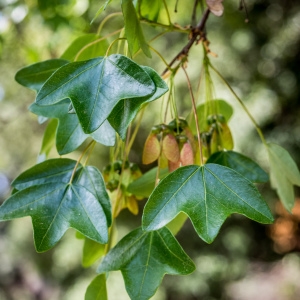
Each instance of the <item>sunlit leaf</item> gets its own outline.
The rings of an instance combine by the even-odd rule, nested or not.
[[[108,300],[107,295],[106,282],[106,278],[105,274],[101,274],[94,278],[93,280],[88,287],[86,292],[85,295],[85,300]]]
[[[278,145],[272,143],[268,143],[267,148],[269,157],[270,169],[270,178],[272,187],[276,190],[283,204],[288,211],[291,211],[294,205],[295,198],[293,185],[300,186],[300,175],[299,170],[296,164],[288,152],[283,148]]]
[[[228,167],[234,170],[239,173],[252,182],[261,183],[269,181],[267,174],[259,165],[249,158],[239,153],[232,151],[221,151],[215,153],[208,159],[207,163],[211,163],[218,164]]]
[[[127,191],[138,197],[145,197],[145,198],[149,197],[153,190],[155,186],[155,182],[157,171],[157,166],[144,174],[140,177],[128,185],[130,186],[127,187]],[[159,178],[161,179],[168,175],[169,172],[167,168],[163,169],[160,169],[159,174]]]
[[[41,162],[47,159],[49,154],[51,150],[55,144],[56,128],[57,130],[58,123],[56,119],[51,119],[53,120],[50,120],[44,132],[44,134],[41,147],[38,158],[38,162]]]
[[[160,9],[162,4],[162,1],[160,0],[142,0],[141,3],[140,10],[142,17],[146,18],[149,20],[153,21],[157,21],[159,14]]]
[[[176,235],[178,233],[185,223],[188,217],[185,213],[181,212],[170,222],[165,226],[170,230],[173,235]]]
[[[86,34],[82,36],[81,36],[74,40],[61,56],[62,59],[67,59],[65,60],[73,61],[76,56],[76,61],[81,61],[90,59],[95,58],[99,56],[104,56],[109,45],[109,44],[106,39],[101,40],[96,43],[92,43],[94,42],[100,39],[101,39],[101,37],[95,34]],[[88,45],[90,45],[84,49],[83,48]]]
[[[152,95],[155,91],[155,86],[149,75],[142,68],[127,57],[120,55],[112,55],[108,57],[101,57],[86,61],[69,63],[58,70],[48,79],[39,92],[36,99],[37,105],[52,105],[61,101],[66,98],[70,98],[84,132],[91,133],[98,129],[107,118],[116,104],[122,99],[142,97]]]
[[[115,131],[106,119],[103,123],[97,130],[90,134],[85,134],[79,122],[77,115],[68,113],[69,107],[69,100],[66,100],[51,106],[40,106],[33,103],[29,108],[30,111],[36,114],[51,118],[55,118],[59,120],[56,136],[56,145],[58,153],[61,155],[69,153],[75,150],[89,137],[93,138],[97,142],[107,146],[113,146],[115,143]]]
[[[64,59],[52,59],[30,65],[21,69],[17,72],[15,76],[15,80],[20,84],[26,87],[38,92],[47,79],[58,69],[63,66],[69,63],[69,61]]]
[[[82,258],[82,263],[83,267],[87,268],[91,266],[100,258],[104,255],[105,246],[107,245],[103,244],[99,244],[99,243],[88,238],[85,238],[84,242]]]
[[[272,215],[267,205],[254,185],[248,180],[238,173],[224,166],[213,164],[207,164],[200,167],[192,165],[180,168],[169,175],[160,182],[151,195],[144,209],[143,218],[143,228],[146,230],[156,230],[167,224],[178,215],[181,211],[187,214],[191,220],[198,235],[207,243],[211,243],[217,235],[226,218],[233,213],[240,213],[258,222],[265,223],[269,223],[273,221]]]
[[[106,2],[99,8],[91,22],[91,25],[95,20],[106,8],[112,1],[113,0],[106,0]]]
[[[132,56],[141,48],[144,53],[144,54],[150,58],[151,58],[151,53],[147,44],[145,40],[141,26],[134,7],[132,0],[122,0],[122,11],[124,16],[125,28],[125,34],[127,39],[130,52]]]
[[[121,270],[125,283],[126,289],[131,299],[140,300],[145,300],[152,297],[160,284],[165,274],[178,275],[185,275],[194,271],[195,267],[192,261],[183,250],[177,241],[167,228],[163,228],[157,231],[150,232],[146,232],[139,228],[127,235],[107,254],[101,263],[97,271],[99,273],[103,273],[111,271]]]
[[[209,115],[220,114],[224,116],[226,123],[229,121],[233,113],[233,108],[226,101],[218,99],[214,100],[212,100],[208,102],[206,102],[197,106],[197,115],[199,126],[201,132],[206,131],[208,130],[209,126],[206,119]],[[191,128],[194,133],[196,133],[196,125],[195,121],[194,116],[191,116],[190,128]]]
[[[155,91],[152,95],[140,98],[128,99],[124,99],[119,101],[110,114],[108,120],[113,127],[118,133],[123,140],[126,136],[126,131],[129,125],[136,115],[141,108],[143,104],[156,100],[168,91],[168,87],[166,83],[162,79],[154,70],[148,67],[142,66],[142,67],[148,74],[151,78],[155,85]]]

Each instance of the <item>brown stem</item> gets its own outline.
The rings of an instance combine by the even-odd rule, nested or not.
[[[190,50],[193,45],[202,34],[207,20],[210,12],[211,11],[207,8],[204,13],[199,23],[198,23],[196,27],[192,28],[190,32],[190,39],[187,44],[183,48],[173,59],[169,64],[169,68],[167,68],[163,71],[162,76],[164,75],[175,62],[183,56],[187,56]]]

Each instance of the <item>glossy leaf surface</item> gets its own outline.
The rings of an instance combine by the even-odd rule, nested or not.
[[[77,115],[75,114],[68,113],[69,109],[69,100],[65,100],[52,106],[40,106],[34,103],[29,107],[29,110],[37,115],[51,118],[55,118],[59,120],[56,136],[56,145],[58,153],[61,155],[69,153],[75,150],[89,137],[93,138],[97,142],[107,146],[113,146],[115,143],[115,131],[106,119],[101,126],[94,132],[90,134],[85,134],[79,122]]]
[[[103,178],[101,172],[95,167],[91,166],[87,166],[82,168],[78,169],[75,175],[74,182],[84,187],[92,193],[97,198],[101,205],[105,213],[107,220],[108,226],[110,226],[112,222],[111,209],[110,199],[106,190],[106,186]]]
[[[76,161],[69,159],[50,159],[36,165],[20,174],[12,183],[12,186],[18,190],[22,190],[32,186],[40,185],[48,183],[53,183],[57,182],[64,183],[69,183],[74,168],[76,164]],[[77,170],[81,168],[80,164]]]
[[[124,56],[120,55],[112,55],[108,57],[101,57],[86,61],[69,63],[61,68],[50,77],[38,94],[35,102],[40,105],[51,105],[59,102],[66,98],[70,98],[84,132],[91,133],[98,129],[107,118],[116,104],[122,99],[142,97],[152,95],[155,91],[155,86],[149,75],[139,66],[131,60]]]
[[[207,163],[212,163],[222,165],[230,168],[234,170],[239,173],[252,182],[259,183],[263,183],[268,181],[268,175],[259,165],[249,158],[239,153],[232,151],[221,151],[215,153],[208,159]]]
[[[198,235],[207,243],[211,243],[217,235],[222,225],[228,216],[233,213],[240,213],[258,222],[265,223],[271,223],[273,219],[272,215],[267,205],[254,185],[248,180],[238,173],[226,167],[214,164],[207,164],[201,167],[192,165],[180,168],[169,175],[160,182],[151,195],[145,207],[143,215],[143,228],[146,230],[156,230],[164,226],[177,216],[181,211],[187,214],[191,220]]]
[[[86,236],[100,243],[106,243],[108,238],[107,226],[111,221],[110,201],[106,192],[104,182],[99,171],[93,167],[79,168],[75,175],[75,179],[72,184],[68,184],[76,162],[69,159],[53,159],[39,164],[21,174],[13,183],[14,187],[19,190],[6,200],[0,208],[0,220],[8,220],[28,216],[32,217],[34,232],[35,245],[38,252],[42,252],[50,249],[59,241],[69,227],[73,227]]]
[[[143,32],[133,4],[132,0],[122,0],[122,10],[124,18],[125,26],[125,34],[128,42],[128,46],[131,54],[132,56],[141,48],[144,53],[144,54],[150,58],[151,58],[151,53],[147,44],[145,40]]]
[[[177,241],[167,228],[162,228],[161,230],[150,232],[146,232],[139,228],[126,235],[105,257],[98,268],[97,272],[101,273],[118,270],[121,270],[125,283],[126,289],[131,299],[140,300],[145,300],[151,298],[154,294],[162,280],[164,274],[179,275],[185,275],[194,271],[195,267],[192,261],[183,250]]]
[[[276,190],[283,204],[288,211],[291,211],[294,205],[295,198],[293,185],[300,186],[300,174],[298,168],[296,164],[288,152],[283,148],[278,145],[272,143],[268,143],[267,148],[269,157],[270,169],[270,178],[272,187]]]
[[[100,243],[105,243],[108,241],[107,224],[106,218],[102,208],[95,196],[84,187],[74,184],[70,185],[62,183],[50,183],[37,186],[33,186],[18,192],[6,200],[0,208],[0,221],[28,216],[32,217],[34,232],[35,247],[38,252],[46,251],[52,248],[62,237],[68,228],[73,227],[89,238],[96,240]]]
[[[26,87],[38,92],[47,79],[59,68],[69,63],[69,61],[64,59],[54,59],[48,60],[42,62],[36,63],[21,69],[17,72],[15,76],[15,80],[20,84]]]
[[[155,85],[155,90],[154,94],[145,97],[130,99],[124,99],[120,100],[109,115],[108,120],[113,127],[118,133],[122,139],[125,139],[126,133],[127,128],[138,112],[141,108],[143,104],[148,103],[157,99],[168,91],[168,87],[166,83],[162,79],[154,70],[148,67],[142,66],[143,70],[148,73]]]
[[[94,279],[90,284],[87,289],[84,300],[108,300],[107,295],[106,282],[106,278],[105,274],[101,274],[94,278]]]

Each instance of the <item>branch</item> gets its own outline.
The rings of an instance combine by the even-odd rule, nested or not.
[[[191,29],[190,35],[190,39],[187,44],[173,59],[169,64],[169,68],[167,68],[163,71],[162,76],[164,75],[175,62],[183,56],[187,56],[190,50],[190,49],[193,45],[198,39],[198,38],[202,36],[203,31],[210,12],[211,11],[207,8],[204,13],[200,21],[197,25],[197,26]]]

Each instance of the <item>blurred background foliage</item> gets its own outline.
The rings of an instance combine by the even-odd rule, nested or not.
[[[300,3],[296,0],[245,0],[249,15],[239,9],[239,0],[225,0],[225,14],[220,18],[210,15],[206,28],[211,50],[219,56],[210,59],[244,101],[262,128],[268,140],[280,144],[288,150],[299,165],[300,161],[300,104]],[[192,275],[185,277],[166,276],[154,299],[162,300],[197,299],[211,300],[216,299],[240,299],[288,300],[300,298],[300,237],[299,233],[300,211],[300,199],[290,215],[278,203],[276,194],[266,184],[258,186],[277,217],[274,225],[266,227],[240,216],[234,215],[226,221],[213,245],[207,245],[197,237],[188,220],[178,235],[179,242],[196,263],[197,269]],[[34,98],[34,93],[18,85],[14,80],[14,75],[19,68],[43,60],[59,57],[73,40],[84,33],[96,32],[99,25],[106,15],[120,10],[119,2],[115,1],[91,24],[89,24],[104,1],[88,0],[0,0],[0,202],[10,193],[10,181],[22,171],[36,163],[45,125],[39,125],[36,116],[28,112],[27,108]],[[41,254],[35,254],[30,218],[0,224],[0,300],[28,299],[75,300],[83,299],[86,287],[95,274],[95,268],[85,269],[81,266],[82,241],[75,238],[74,231],[70,230],[59,244],[51,251]],[[252,125],[231,94],[218,79],[214,77],[215,97],[224,99],[233,105],[235,113],[229,124],[233,133],[235,149],[251,157],[267,170],[268,166],[266,155]],[[143,145],[152,125],[160,123],[161,101],[155,101],[147,111],[131,155],[131,160],[141,165],[141,154]],[[186,35],[179,33],[170,33],[152,43],[169,62],[187,41]],[[184,75],[179,73],[175,81],[175,96],[183,118],[190,112],[190,99]],[[193,1],[178,0],[178,13],[174,12],[176,0],[167,1],[171,8],[171,20],[183,26],[190,24]],[[193,48],[189,56],[188,70],[195,88],[197,84],[202,64],[202,50],[199,46]],[[110,300],[128,299],[120,273],[109,276],[108,285]],[[140,217],[130,217],[129,212],[125,211],[120,214],[119,227],[119,237],[140,224]],[[98,146],[90,163],[102,169],[108,157],[108,149]],[[141,55],[136,58],[138,62],[154,67],[160,74],[165,66],[153,53],[153,60],[148,59]],[[123,26],[121,17],[115,17],[106,24],[103,30],[103,36]],[[147,25],[142,25],[146,36],[150,38],[161,31]],[[163,23],[166,16],[162,13],[159,17]],[[204,101],[200,91],[198,102]],[[74,152],[71,157],[77,158],[78,153]],[[53,157],[58,155],[53,151]]]

